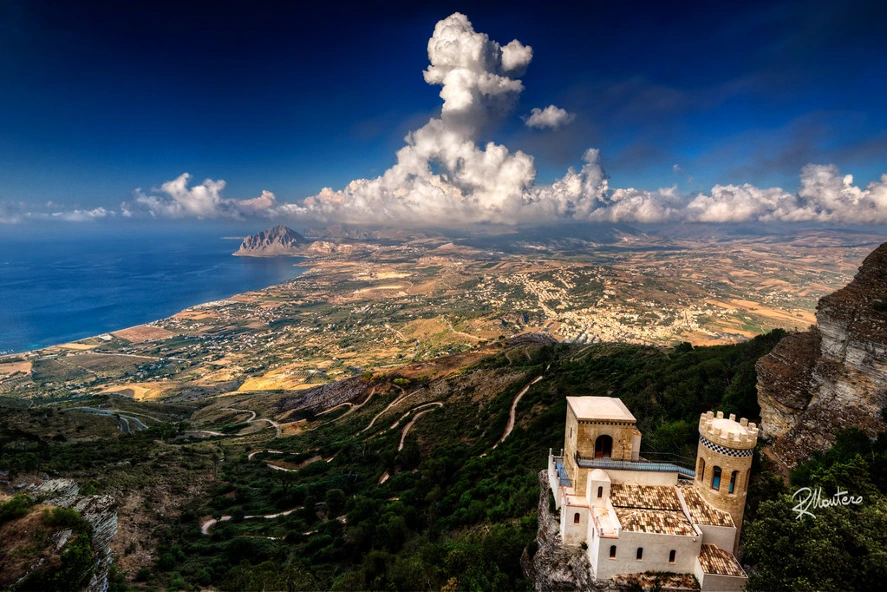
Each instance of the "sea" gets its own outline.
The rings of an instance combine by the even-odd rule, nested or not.
[[[53,222],[42,225],[0,225],[0,354],[16,353],[85,338],[167,317],[187,307],[274,285],[295,277],[307,269],[298,265],[301,259],[290,257],[256,258],[233,256],[243,237],[263,229],[198,222],[184,224],[128,224],[104,225]]]

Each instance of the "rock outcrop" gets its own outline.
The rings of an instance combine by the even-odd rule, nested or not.
[[[311,241],[286,226],[280,225],[247,237],[243,241],[238,251],[232,255],[245,256],[262,257],[294,255],[302,254]]]
[[[758,400],[762,410],[762,435],[774,440],[772,451],[789,467],[830,446],[837,430],[849,427],[860,428],[872,436],[887,427],[882,418],[882,411],[887,405],[887,242],[866,257],[854,279],[848,286],[822,298],[817,307],[817,327],[808,332],[791,335],[782,340],[772,352],[758,361]]]
[[[281,399],[276,405],[277,410],[281,413],[289,411],[315,414],[319,412],[356,399],[367,390],[367,384],[358,377],[351,377],[341,380],[321,385],[301,391],[297,395]]]
[[[0,524],[0,587],[4,590],[37,590],[41,587],[57,586],[66,587],[70,590],[107,591],[109,586],[109,575],[113,560],[110,544],[117,532],[117,512],[114,498],[106,495],[81,495],[78,485],[70,479],[52,479],[29,486],[19,492],[27,496],[25,506],[18,506],[18,512]],[[70,516],[54,517],[53,513],[63,508],[76,510],[78,515],[75,523]],[[93,553],[88,556],[83,554],[83,537],[88,538],[88,546]],[[81,520],[88,524],[89,530],[84,530],[80,525]],[[0,500],[9,498],[0,494]]]
[[[91,591],[108,591],[108,576],[113,560],[110,544],[117,532],[117,519],[116,504],[112,496],[104,495],[81,495],[77,483],[68,479],[52,479],[34,487],[35,494],[46,497],[43,504],[73,509],[79,512],[92,529],[92,546],[96,563],[93,575],[86,590]]]
[[[538,549],[530,561],[528,553],[522,557],[521,562],[525,575],[532,580],[536,591],[598,591],[607,590],[606,583],[596,583],[593,578],[590,563],[584,550],[577,547],[562,547],[559,532],[559,521],[549,510],[549,491],[547,471],[543,470],[539,473],[540,496],[538,507],[538,520],[539,524],[537,538]]]

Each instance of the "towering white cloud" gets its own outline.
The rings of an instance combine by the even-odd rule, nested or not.
[[[525,126],[535,128],[558,128],[571,122],[575,119],[575,115],[568,113],[565,109],[559,108],[554,105],[550,105],[544,109],[536,108],[531,109],[531,114],[524,118]]]
[[[406,135],[406,145],[398,151],[396,164],[377,179],[357,179],[338,192],[327,187],[299,205],[284,205],[278,210],[285,215],[349,222],[451,224],[472,221],[519,222],[521,210],[534,183],[536,172],[532,157],[520,151],[511,153],[506,147],[490,142],[478,147],[477,140],[485,125],[508,111],[524,87],[518,77],[532,60],[532,48],[514,40],[504,46],[475,31],[465,15],[456,13],[437,23],[428,45],[429,66],[423,74],[427,83],[442,86],[440,95],[443,100],[440,118],[432,118],[425,126]]]

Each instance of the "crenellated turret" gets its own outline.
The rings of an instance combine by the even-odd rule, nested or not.
[[[699,425],[699,442],[697,456],[696,481],[696,489],[711,506],[730,514],[737,529],[736,542],[741,528],[754,449],[756,445],[759,431],[755,423],[749,423],[746,418],[741,418],[737,423],[735,413],[725,418],[723,413],[710,411],[701,415]]]
[[[701,415],[699,425],[699,434],[711,442],[720,446],[743,450],[755,448],[759,431],[757,425],[749,422],[745,417],[736,422],[735,414],[731,414],[726,420],[723,413],[719,411],[716,416],[712,410]]]

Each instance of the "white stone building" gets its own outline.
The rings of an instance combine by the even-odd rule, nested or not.
[[[676,464],[645,460],[640,454],[641,434],[636,427],[636,420],[619,398],[599,397],[569,397],[564,446],[561,455],[549,454],[548,479],[560,516],[560,531],[564,546],[585,546],[595,579],[606,580],[615,575],[650,571],[695,574],[703,591],[741,591],[748,578],[734,555],[742,520],[753,449],[758,435],[756,424],[710,412],[700,418],[700,442],[694,471]]]

